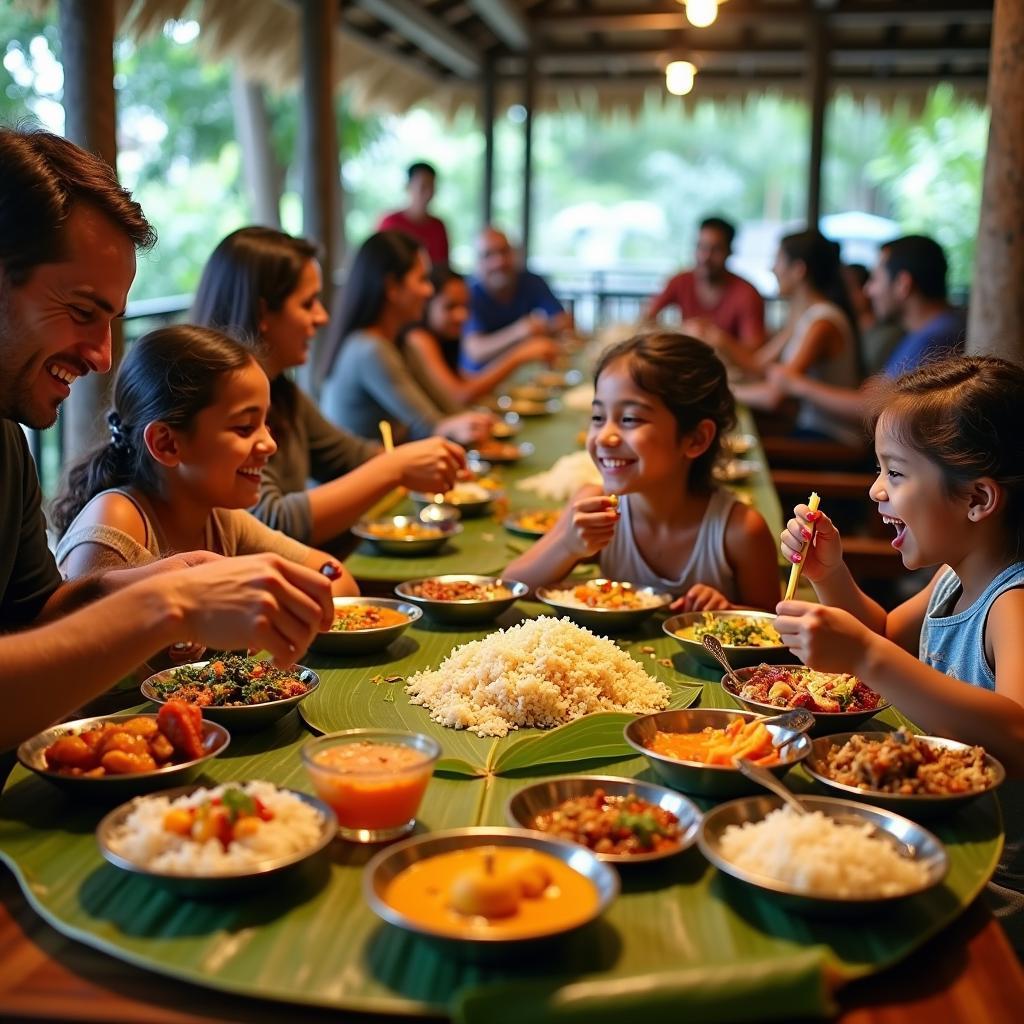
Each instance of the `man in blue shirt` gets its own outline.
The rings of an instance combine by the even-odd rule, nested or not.
[[[520,267],[506,234],[492,227],[486,227],[477,240],[477,273],[470,283],[470,316],[463,341],[462,363],[467,369],[476,370],[507,350],[530,338],[543,337],[552,338],[571,326],[571,319],[542,277]]]
[[[882,370],[883,375],[893,377],[917,368],[929,361],[959,353],[963,348],[966,326],[964,313],[948,304],[946,286],[947,262],[941,246],[930,237],[915,235],[896,239],[881,247],[878,261],[867,284],[867,291],[878,320],[897,319],[907,333],[893,351]],[[854,389],[839,387],[789,372],[787,367],[777,364],[769,369],[769,378],[788,395],[810,402],[835,415],[861,423],[866,410],[866,386]]]

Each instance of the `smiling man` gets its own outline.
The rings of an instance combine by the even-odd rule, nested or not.
[[[41,429],[51,426],[76,379],[111,369],[111,321],[122,312],[135,272],[135,249],[151,247],[156,238],[141,209],[104,162],[55,135],[0,128],[0,635],[0,671],[0,696],[8,697],[0,724],[0,751],[92,698],[161,649],[182,640],[229,648],[257,645],[270,650],[279,662],[290,662],[333,617],[328,578],[274,556],[211,560],[207,552],[176,556],[152,567],[63,583],[48,547],[38,479],[21,425]]]

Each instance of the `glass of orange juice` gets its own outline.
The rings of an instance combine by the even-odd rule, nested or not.
[[[351,841],[369,843],[389,841],[407,833],[413,829],[418,808],[441,752],[440,744],[430,736],[399,731],[372,729],[351,729],[325,735],[308,741],[302,748],[301,757],[318,796],[333,809],[338,821],[340,836]]]

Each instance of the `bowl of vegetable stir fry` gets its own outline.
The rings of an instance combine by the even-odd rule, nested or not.
[[[189,664],[157,673],[145,680],[140,688],[143,696],[159,705],[173,699],[200,707],[204,717],[239,732],[255,731],[271,724],[289,712],[319,686],[319,676],[312,670],[297,664],[278,670],[270,661],[239,654],[214,655],[208,660]]]

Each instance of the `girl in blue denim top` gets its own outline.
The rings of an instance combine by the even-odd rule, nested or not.
[[[1024,438],[1020,437],[1024,404],[1024,369],[996,358],[965,357],[936,361],[882,386],[875,398],[874,434],[879,473],[869,492],[882,518],[895,529],[894,545],[908,569],[939,566],[926,588],[889,613],[862,592],[843,561],[840,536],[826,515],[799,505],[782,536],[783,552],[796,563],[813,521],[816,525],[813,542],[804,558],[804,570],[823,604],[792,601],[779,604],[777,627],[785,642],[804,662],[820,670],[852,672],[877,690],[926,731],[983,746],[1003,763],[1010,777],[1024,775]],[[1024,832],[1024,802],[1018,799],[1022,787],[1008,781],[1001,794],[1007,830],[1007,853],[1000,878],[1015,889],[1024,889],[1024,850],[1012,841]]]

